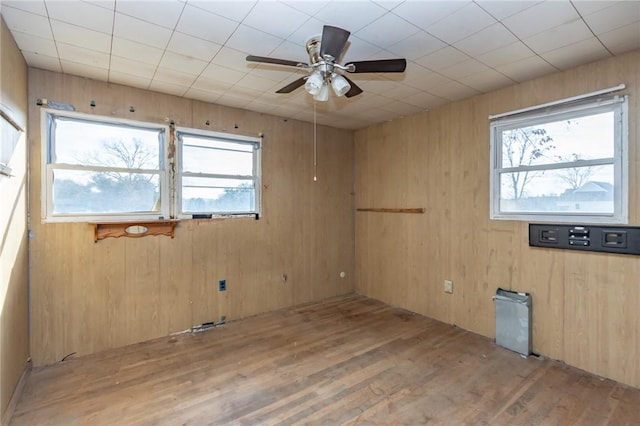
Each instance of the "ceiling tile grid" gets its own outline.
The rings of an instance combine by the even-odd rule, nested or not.
[[[248,54],[309,63],[304,43],[312,36],[320,35],[324,25],[336,26],[352,32],[338,63],[363,60],[407,58],[407,69],[401,74],[348,74],[349,78],[365,92],[351,98],[338,98],[332,93],[328,102],[317,102],[318,123],[354,129],[405,116],[557,71],[640,48],[640,1],[601,1],[557,0],[537,1],[463,0],[459,1],[329,0],[82,0],[0,0],[0,12],[29,66],[147,89],[219,104],[309,121],[313,120],[314,99],[301,88],[287,94],[275,94],[278,89],[308,74],[304,69],[245,61]]]

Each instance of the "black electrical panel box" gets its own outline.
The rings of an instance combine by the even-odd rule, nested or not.
[[[529,246],[542,247],[601,252],[640,255],[640,227],[572,225],[529,224]]]

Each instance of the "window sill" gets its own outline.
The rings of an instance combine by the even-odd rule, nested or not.
[[[109,237],[117,238],[122,237],[138,238],[150,235],[165,235],[174,238],[174,231],[175,227],[179,221],[178,219],[170,219],[167,220],[131,221],[117,221],[89,222],[94,228],[94,242]]]

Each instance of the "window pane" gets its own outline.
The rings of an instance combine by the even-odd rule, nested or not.
[[[8,165],[9,164],[13,153],[22,133],[17,129],[8,121],[4,117],[0,116],[0,164]]]
[[[242,176],[249,176],[253,175],[253,146],[249,144],[220,142],[215,140],[185,136],[183,139],[183,152],[182,167],[183,171],[198,173],[218,174]]]
[[[113,125],[97,122],[73,119],[56,118],[55,134],[52,157],[52,163],[59,163],[81,165],[92,165],[136,169],[151,169],[156,170],[160,168],[161,145],[159,139],[160,129],[148,129],[123,125]]]
[[[231,179],[222,179],[191,177],[183,177],[182,184],[182,211],[186,213],[203,212],[201,213],[224,212],[255,212],[255,194],[254,185],[251,180]]]
[[[504,173],[500,175],[501,194],[500,203],[500,211],[506,213],[519,213],[523,212],[544,213],[559,213],[580,214],[585,213],[614,214],[614,165],[600,166],[580,167],[532,172]]]
[[[161,208],[160,204],[159,175],[155,174],[103,172],[92,172],[72,170],[56,169],[54,173],[53,188],[53,213],[58,214],[80,214],[160,212]]]
[[[502,168],[532,165],[549,164],[572,161],[605,158],[612,158],[614,154],[614,112],[607,112],[599,114],[575,117],[552,121],[531,126],[508,129],[502,132]]]

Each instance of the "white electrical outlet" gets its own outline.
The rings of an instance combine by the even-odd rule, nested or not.
[[[449,293],[453,293],[453,281],[449,280],[444,280],[444,292]]]

